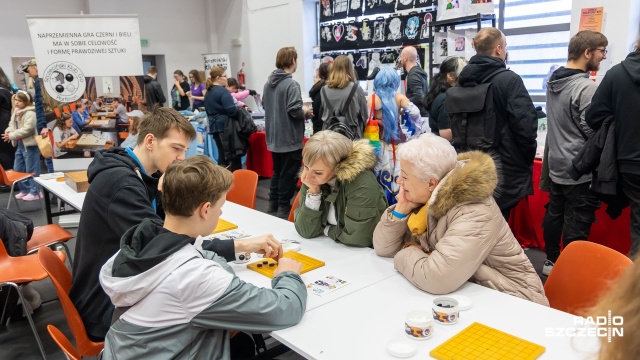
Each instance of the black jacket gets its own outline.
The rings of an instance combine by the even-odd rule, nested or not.
[[[407,74],[406,81],[406,96],[413,104],[417,106],[422,117],[427,117],[429,115],[423,104],[424,98],[428,90],[428,76],[419,64],[410,69]]]
[[[621,63],[612,67],[607,73],[593,96],[591,105],[586,115],[586,123],[595,130],[599,129],[607,117],[613,115],[615,119],[615,135],[618,165],[620,172],[627,173],[640,174],[640,141],[637,140],[640,133],[640,122],[638,118],[640,111],[640,52],[633,52]]]
[[[326,82],[322,80],[315,83],[309,92],[309,96],[312,100],[312,108],[314,116],[312,120],[313,126],[313,132],[315,133],[322,130],[323,125],[322,116],[322,102],[321,89],[325,86]]]
[[[501,143],[496,150],[499,161],[497,165],[500,172],[500,187],[494,196],[497,203],[501,209],[507,209],[514,206],[524,197],[533,194],[532,173],[536,149],[537,125],[537,117],[535,108],[520,76],[511,71],[504,71],[491,78],[495,112],[497,116],[505,125],[502,131]],[[491,73],[506,66],[502,59],[481,54],[477,54],[471,58],[469,63],[462,71],[459,77],[459,85],[472,82],[481,83],[482,79]]]
[[[95,340],[104,338],[109,328],[113,311],[113,307],[109,298],[104,292],[98,279],[100,269],[104,263],[120,249],[121,238],[126,231],[146,218],[161,220],[154,210],[152,202],[157,196],[158,179],[144,174],[135,160],[129,156],[125,149],[113,148],[103,152],[97,152],[87,171],[90,185],[83,204],[82,214],[76,238],[76,245],[74,257],[72,286],[69,296],[79,312],[88,334]],[[224,243],[226,249],[219,249],[218,253],[227,258],[235,258],[233,244]],[[222,241],[214,245],[222,245]]]
[[[437,95],[434,99],[428,111],[429,121],[429,125],[431,132],[436,135],[440,136],[439,130],[445,130],[451,128],[449,115],[445,109],[444,106],[446,98],[446,91]]]
[[[147,75],[146,74],[144,78],[146,97],[146,101],[147,107],[150,111],[154,105],[158,103],[160,107],[163,107],[166,99],[161,86],[157,81],[157,80]]]
[[[249,136],[258,130],[253,120],[251,115],[247,110],[243,108],[236,107],[238,110],[235,116],[229,117],[225,123],[223,132],[221,137],[221,141],[225,158],[229,161],[238,157],[241,157],[245,155],[249,146]]]

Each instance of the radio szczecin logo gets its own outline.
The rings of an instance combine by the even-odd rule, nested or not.
[[[85,91],[86,87],[85,77],[82,71],[72,63],[64,61],[60,61],[50,64],[45,70],[43,80],[45,89],[51,97],[60,102],[71,102],[81,98]]]

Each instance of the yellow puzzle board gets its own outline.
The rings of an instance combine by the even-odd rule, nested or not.
[[[321,267],[325,265],[324,262],[300,253],[293,251],[286,251],[283,255],[283,257],[290,258],[302,263],[302,267],[301,274]],[[257,272],[270,278],[274,278],[273,274],[277,266],[278,265],[270,266],[268,265],[272,263],[277,263],[272,258],[266,258],[247,265],[247,268]],[[263,265],[260,267],[256,266],[259,264]],[[267,264],[264,264],[264,261],[267,261]]]
[[[212,233],[213,234],[228,231],[233,230],[238,228],[238,225],[232,223],[222,219],[219,219],[216,227]]]
[[[487,359],[496,360],[500,359],[511,360],[531,360],[536,359],[545,352],[545,347],[533,343],[528,341],[479,323],[475,322],[437,347],[430,352],[430,356],[438,360],[471,359]]]

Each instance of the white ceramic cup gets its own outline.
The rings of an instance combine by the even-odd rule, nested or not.
[[[428,311],[420,310],[413,310],[408,312],[405,319],[405,332],[409,338],[416,340],[425,340],[430,338],[433,334],[433,321]]]

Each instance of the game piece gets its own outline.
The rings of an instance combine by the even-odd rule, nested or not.
[[[301,274],[321,267],[325,265],[324,262],[300,253],[293,251],[287,251],[283,253],[283,257],[290,258],[302,263],[302,267]],[[273,274],[275,270],[275,267],[267,267],[269,266],[262,267],[264,261],[268,264],[270,261],[263,260],[247,264],[247,268],[257,272],[270,278],[274,278]],[[274,264],[278,264],[275,261]]]
[[[258,262],[257,267],[262,267],[263,264],[259,263]]]
[[[267,260],[263,260],[262,263],[264,264],[268,264],[268,261]]]
[[[480,323],[475,322],[434,349],[428,354],[434,358],[440,360],[465,359],[515,359],[532,360],[536,359],[546,351],[545,347],[539,345],[498,330]]]
[[[269,263],[269,267],[274,267],[275,265],[275,263]]]

